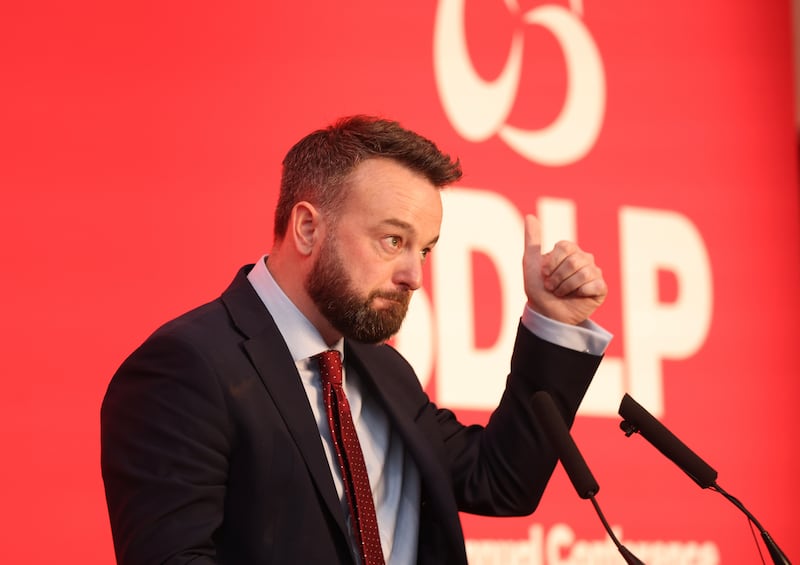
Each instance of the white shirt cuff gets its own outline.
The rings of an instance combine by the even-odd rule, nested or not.
[[[534,311],[527,304],[522,315],[522,324],[535,335],[543,340],[566,348],[599,356],[603,355],[613,337],[613,335],[597,324],[588,319],[577,326],[563,323],[544,316]]]

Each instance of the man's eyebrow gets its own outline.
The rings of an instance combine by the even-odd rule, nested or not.
[[[388,218],[381,221],[381,223],[391,225],[403,229],[410,231],[414,231],[413,226],[407,222],[396,218]]]
[[[397,218],[386,218],[388,219],[382,220],[381,224],[398,228],[399,229],[416,234],[415,228],[409,223],[405,221],[401,220]],[[431,246],[438,242],[439,236],[438,234],[431,241],[426,244],[429,246]]]

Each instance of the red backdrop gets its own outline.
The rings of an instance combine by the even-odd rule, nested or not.
[[[800,363],[796,344],[800,275],[795,138],[792,107],[790,9],[789,2],[691,2],[468,0],[301,3],[19,2],[0,19],[2,64],[1,232],[4,392],[1,396],[4,563],[108,563],[114,561],[99,469],[99,406],[107,382],[118,364],[157,324],[219,294],[238,267],[268,250],[280,160],[290,145],[307,132],[347,113],[383,114],[427,135],[461,159],[467,175],[448,195],[443,237],[408,325],[396,342],[415,363],[432,396],[470,421],[484,421],[506,374],[507,332],[522,306],[518,276],[522,213],[539,213],[548,239],[570,236],[595,253],[612,289],[596,320],[616,335],[573,432],[601,487],[598,500],[625,543],[649,563],[751,563],[759,557],[744,516],[714,492],[703,491],[640,437],[624,438],[614,411],[627,390],[720,472],[719,484],[740,498],[793,559],[800,559],[795,513],[799,456],[796,440]],[[538,511],[533,517],[507,520],[464,517],[471,563],[596,563],[613,551],[589,502],[578,499],[560,467]],[[463,371],[453,352],[465,355],[471,370]]]

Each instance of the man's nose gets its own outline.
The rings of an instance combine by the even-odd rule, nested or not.
[[[403,257],[395,274],[395,284],[404,286],[413,291],[417,289],[422,285],[423,275],[423,259],[421,253],[411,252],[407,252]]]

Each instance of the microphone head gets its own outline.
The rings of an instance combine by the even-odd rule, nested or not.
[[[569,478],[580,497],[586,499],[593,497],[599,490],[599,486],[579,451],[570,434],[565,421],[556,406],[551,396],[546,391],[539,391],[533,395],[532,400],[535,414],[540,424],[557,454]]]
[[[630,396],[626,393],[621,402],[619,409],[619,414],[624,419],[620,426],[627,436],[637,432],[641,434],[645,439],[676,464],[702,488],[707,488],[716,484],[717,472],[698,456],[682,442],[660,422]]]

